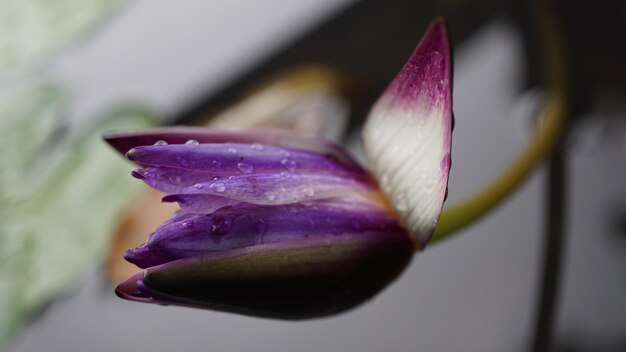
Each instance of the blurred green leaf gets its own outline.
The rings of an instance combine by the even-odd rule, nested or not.
[[[17,1],[0,1],[0,55],[0,71],[12,66],[28,63],[41,58],[52,51],[85,33],[96,24],[118,4],[121,0],[21,0]]]
[[[113,113],[101,119],[97,125],[76,133],[70,133],[63,119],[66,98],[63,89],[52,85],[42,85],[25,89],[18,94],[0,97],[0,204],[0,331],[0,347],[23,322],[45,303],[75,285],[84,270],[101,260],[108,246],[108,235],[116,223],[117,216],[134,196],[139,185],[126,177],[132,166],[119,161],[120,157],[101,140],[101,133],[105,130],[150,127],[154,120],[149,114],[132,110]]]

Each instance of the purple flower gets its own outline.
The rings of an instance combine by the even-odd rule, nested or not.
[[[452,123],[450,57],[445,24],[438,19],[432,25],[403,69],[374,107],[366,125],[364,143],[374,177],[337,146],[321,139],[278,130],[230,132],[199,128],[166,128],[135,132],[110,134],[106,138],[110,144],[140,166],[132,175],[166,194],[162,201],[179,203],[181,210],[155,230],[142,245],[126,252],[125,259],[146,270],[120,284],[115,291],[120,297],[136,301],[197,307],[287,319],[313,318],[341,312],[369,299],[399,275],[411,258],[415,247],[423,248],[434,230],[445,195],[449,168],[450,136]]]

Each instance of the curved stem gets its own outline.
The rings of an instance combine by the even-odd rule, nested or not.
[[[536,352],[549,351],[551,344],[556,302],[558,291],[563,242],[565,234],[565,202],[567,182],[566,175],[566,158],[565,151],[561,148],[556,149],[549,164],[547,202],[546,226],[544,238],[544,253],[540,295],[537,308],[535,328],[531,351]]]
[[[560,139],[565,128],[568,114],[567,93],[568,84],[567,75],[567,65],[563,40],[549,9],[540,3],[538,13],[539,21],[542,27],[543,43],[547,76],[548,100],[542,111],[536,132],[529,143],[514,160],[509,167],[485,187],[458,204],[443,210],[438,225],[431,242],[437,242],[449,237],[454,233],[476,221],[495,207],[515,191],[539,163],[549,155]]]
[[[455,232],[474,222],[491,210],[510,195],[518,187],[523,183],[534,168],[547,156],[557,143],[565,125],[566,115],[565,104],[561,99],[552,98],[543,109],[543,122],[528,145],[505,171],[484,188],[460,203],[445,209],[442,213],[436,230],[433,236],[432,242],[436,242],[448,237]]]

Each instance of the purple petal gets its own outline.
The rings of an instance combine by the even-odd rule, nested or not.
[[[239,200],[205,194],[173,194],[163,197],[163,202],[178,202],[181,210],[188,214],[210,214],[217,210],[227,206],[233,206],[245,203]]]
[[[305,150],[327,156],[350,168],[359,169],[360,167],[354,159],[333,143],[324,139],[312,136],[299,134],[289,130],[271,129],[262,129],[239,131],[229,131],[198,127],[168,127],[137,131],[110,133],[105,135],[104,139],[117,150],[123,154],[138,146],[150,146],[159,141],[165,141],[171,144],[183,144],[190,140],[194,140],[200,143],[232,143],[251,144],[272,145]]]
[[[143,281],[144,272],[142,272],[131,277],[117,286],[115,290],[116,295],[121,298],[133,301],[140,302],[167,305],[188,306],[186,307],[200,308],[202,307],[184,302],[160,293],[146,286]]]
[[[243,144],[226,143],[222,144],[148,146],[134,148],[126,154],[129,159],[141,165],[151,167],[145,177],[159,179],[178,185],[191,185],[202,180],[208,180],[212,178],[236,175],[268,172],[275,173],[322,173],[339,175],[366,174],[362,168],[349,168],[330,157],[299,149],[251,144]]]
[[[388,196],[401,217],[403,224],[408,228],[418,247],[423,247],[429,240],[436,226],[446,194],[450,163],[450,156],[452,121],[452,81],[451,58],[446,26],[443,19],[438,19],[431,24],[426,33],[405,65],[371,110],[363,134],[365,152],[373,173],[380,183],[384,193]]]
[[[396,277],[409,262],[413,252],[412,243],[405,234],[386,231],[353,236],[337,236],[331,235],[249,247],[207,254],[191,258],[178,260],[147,269],[141,280],[135,280],[134,287],[118,287],[118,295],[128,299],[149,302],[148,297],[155,303],[168,303],[261,316],[286,319],[305,319],[335,314],[349,309],[371,298]],[[131,288],[140,292],[126,294]]]
[[[181,186],[172,184],[166,180],[151,179],[135,171],[134,175],[142,179],[149,185],[166,193],[173,193],[174,196],[166,196],[163,200],[167,202],[180,202],[184,211],[203,212],[208,213],[220,207],[218,204],[233,204],[240,202],[269,205],[293,203],[309,200],[354,196],[355,198],[372,197],[379,193],[379,188],[366,177],[340,177],[332,175],[303,174],[299,175],[269,174],[255,174],[212,179],[204,182]],[[208,197],[189,196],[187,195],[207,195]]]
[[[328,201],[309,204],[295,204],[276,206],[258,206],[247,204],[223,208],[207,215],[186,216],[177,221],[172,221],[160,227],[148,237],[148,243],[126,253],[125,258],[140,267],[145,268],[180,259],[213,252],[270,243],[286,242],[324,236],[367,236],[373,232],[385,237],[389,233],[403,233],[396,220],[383,209],[370,203],[350,201]]]
[[[136,301],[149,303],[166,304],[172,303],[170,302],[172,301],[162,296],[156,297],[152,295],[153,291],[149,294],[141,289],[145,289],[145,287],[142,280],[143,276],[143,272],[132,276],[128,279],[117,286],[115,290],[116,294],[121,298]]]

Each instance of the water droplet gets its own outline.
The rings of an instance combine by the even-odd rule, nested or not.
[[[238,163],[237,166],[240,171],[244,173],[251,173],[254,169],[254,167],[252,165],[243,163]]]
[[[228,180],[232,180],[236,177],[233,175],[232,175],[228,177]]]
[[[226,190],[226,186],[223,183],[219,182],[217,183],[213,183],[209,185],[209,189],[220,193],[225,191]]]
[[[165,141],[163,140],[159,140],[157,141],[152,145],[157,146],[164,146],[169,144]]]
[[[199,142],[198,141],[194,139],[190,139],[185,142],[185,145],[199,145]]]
[[[288,159],[282,159],[281,161],[281,165],[286,168],[289,172],[293,172],[295,170],[296,166],[296,162],[292,160]]]
[[[276,193],[270,191],[266,191],[268,192],[265,192],[265,196],[268,201],[274,201],[276,198]]]
[[[189,161],[181,157],[177,157],[176,159],[178,163],[182,166],[187,168],[191,165]]]
[[[199,189],[198,190],[203,188],[204,187],[203,184],[199,183],[196,183],[194,186],[195,189]]]
[[[221,166],[221,162],[217,160],[213,160],[212,162],[212,166],[217,167]]]
[[[175,184],[179,184],[181,180],[182,179],[178,176],[174,175],[170,176],[169,175],[169,179],[171,183]]]
[[[255,143],[251,145],[251,149],[258,150],[262,150],[264,149],[263,145],[262,145],[258,143]]]
[[[154,179],[156,176],[155,172],[152,171],[148,169],[146,169],[145,171],[144,169],[143,175],[147,178]]]
[[[303,191],[303,193],[310,197],[314,196],[315,192],[312,188],[305,188],[301,191]]]
[[[237,154],[237,149],[232,147],[230,147],[226,150],[229,150],[227,151],[233,154]]]
[[[395,202],[394,201],[396,209],[396,210],[401,213],[405,212],[407,210],[408,206],[406,198],[403,193],[402,195],[398,196]]]
[[[232,220],[221,215],[213,216],[211,230],[211,237],[214,241],[218,241],[222,237],[230,232],[230,228],[231,226]]]
[[[192,221],[185,221],[182,223],[182,227],[185,228],[189,228],[193,225]]]

